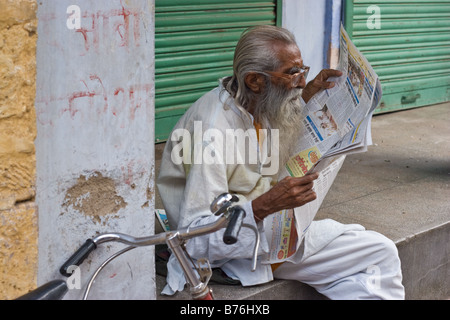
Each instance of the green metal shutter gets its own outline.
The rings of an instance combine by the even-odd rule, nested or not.
[[[276,3],[282,1],[228,0],[219,1],[203,0],[155,0],[155,131],[156,143],[166,140],[176,122],[189,106],[205,93],[218,85],[218,79],[232,74],[232,63],[234,52],[234,48],[242,32],[250,26],[281,24],[279,11],[282,6]]]
[[[428,105],[450,100],[450,0],[421,1],[417,0],[402,1],[396,0],[381,0],[371,1],[353,0],[346,1],[345,16],[345,26],[348,33],[356,45],[373,66],[380,78],[383,90],[383,97],[380,107],[375,112],[379,113]],[[375,12],[368,7],[375,4],[380,10],[380,29],[369,29],[367,22]]]

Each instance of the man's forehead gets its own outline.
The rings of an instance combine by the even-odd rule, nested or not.
[[[281,66],[279,71],[286,72],[286,71],[295,67],[299,67],[303,66],[303,61],[300,50],[296,44],[289,44],[282,42],[277,42],[272,45],[274,49],[277,53]]]

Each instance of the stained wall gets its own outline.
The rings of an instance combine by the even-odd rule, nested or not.
[[[36,152],[36,198],[39,214],[39,249],[38,282],[40,284],[60,276],[58,270],[65,260],[87,239],[106,232],[119,232],[139,236],[151,235],[154,230],[154,79],[154,1],[130,0],[104,0],[94,1],[48,0],[38,3],[38,17],[36,121],[37,125]],[[140,248],[132,251],[110,264],[97,279],[90,299],[155,299],[153,248]],[[124,245],[106,244],[95,251],[79,270],[80,278],[72,278],[73,287],[68,294],[67,299],[79,299],[82,295],[82,289],[98,265]]]

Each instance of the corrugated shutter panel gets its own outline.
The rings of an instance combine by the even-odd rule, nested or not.
[[[191,104],[205,93],[218,85],[218,79],[232,74],[232,63],[234,52],[234,48],[242,32],[247,28],[251,26],[267,24],[275,25],[277,21],[277,1],[231,0],[218,1],[202,0],[155,0],[155,7],[155,128],[156,142],[165,141],[179,118]]]
[[[401,1],[382,0],[372,1],[354,0],[346,2],[345,26],[354,43],[365,55],[380,77],[383,90],[383,99],[377,113],[422,106],[438,103],[450,100],[450,0],[421,1],[417,0]],[[369,29],[367,21],[375,11],[367,12],[370,5],[377,5],[380,10],[380,29]]]

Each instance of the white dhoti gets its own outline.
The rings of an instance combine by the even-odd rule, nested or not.
[[[401,267],[396,246],[391,240],[376,232],[366,230],[358,225],[344,232],[330,241],[321,241],[321,239],[327,238],[327,234],[321,234],[321,232],[326,233],[328,228],[322,228],[322,221],[311,223],[310,229],[304,239],[304,250],[299,250],[294,257],[280,265],[274,272],[274,278],[296,280],[311,286],[320,293],[331,299],[345,300],[352,299],[404,299],[404,288],[402,284],[402,278]],[[327,244],[322,247],[321,242]]]

